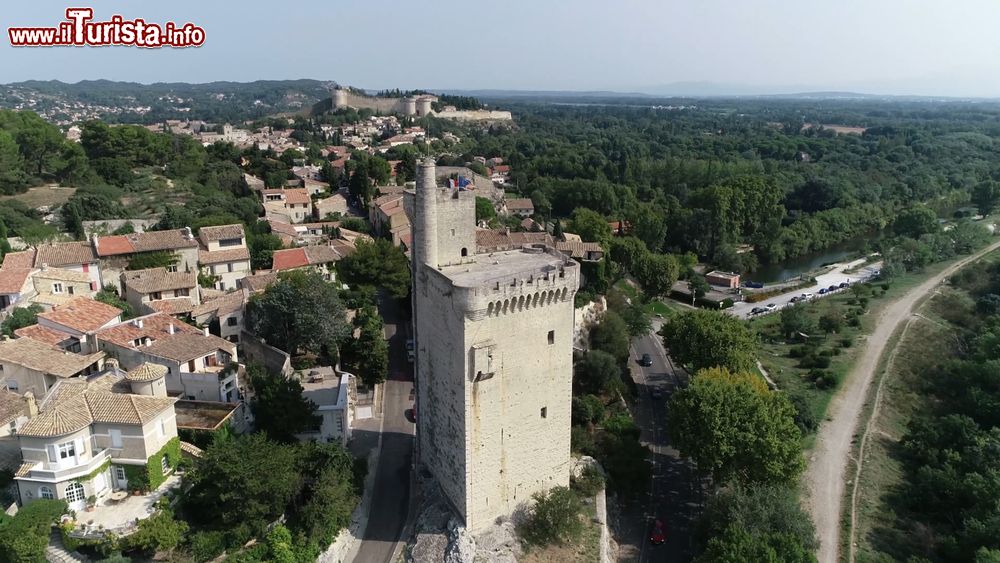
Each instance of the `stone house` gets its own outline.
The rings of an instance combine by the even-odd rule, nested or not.
[[[305,188],[287,188],[285,189],[268,189],[261,192],[265,214],[268,219],[275,219],[290,223],[299,223],[310,220],[313,216],[313,210],[312,199]]]
[[[58,268],[42,265],[40,269],[33,273],[32,280],[35,294],[30,301],[48,308],[66,303],[77,296],[92,297],[97,293],[93,288],[97,285],[91,279],[89,273],[68,269]]]
[[[327,245],[322,244],[275,251],[273,255],[272,270],[278,272],[299,269],[310,268],[320,272],[326,281],[335,281],[334,263],[353,252],[355,246],[345,241],[334,239]]]
[[[123,367],[134,368],[144,363],[153,363],[168,367],[165,382],[169,394],[191,400],[218,401],[229,403],[238,401],[239,393],[238,358],[236,345],[217,336],[208,333],[208,328],[202,330],[162,313],[156,313],[138,317],[98,331],[96,337],[100,348],[110,355],[115,356]]]
[[[34,255],[33,249],[21,252],[8,252],[4,257],[3,262],[0,266],[0,311],[25,300],[31,297],[34,291],[30,276],[33,271]]]
[[[60,349],[41,341],[26,337],[21,337],[13,340],[0,341],[0,383],[7,390],[21,394],[28,392],[40,397],[60,381],[99,372],[103,366],[104,352],[79,354]]]
[[[83,296],[78,296],[63,304],[55,307],[51,310],[38,315],[37,320],[38,326],[63,335],[64,340],[69,341],[62,348],[73,352],[90,354],[99,350],[94,339],[95,332],[100,329],[120,322],[121,310],[117,308]]]
[[[191,314],[192,319],[203,326],[207,326],[210,333],[234,343],[238,343],[243,328],[244,310],[246,297],[242,291],[236,291],[205,301],[194,309]]]
[[[91,291],[99,291],[105,283],[100,271],[100,261],[95,251],[91,241],[82,241],[78,242],[62,242],[39,245],[36,249],[35,268],[53,267],[87,274],[91,283]],[[113,283],[117,280],[109,280]]]
[[[198,253],[199,245],[190,228],[186,227],[181,229],[99,237],[92,238],[94,250],[100,260],[101,274],[104,280],[117,282],[134,256],[158,252],[170,253],[176,258],[176,262],[168,268],[172,271],[198,272]]]
[[[38,499],[64,499],[72,510],[81,511],[91,498],[100,499],[117,489],[130,489],[129,477],[145,474],[142,480],[148,483],[174,471],[179,460],[179,449],[173,404],[177,400],[167,396],[162,381],[165,371],[161,366],[143,365],[123,376],[116,368],[89,381],[82,379],[59,381],[38,403],[38,413],[20,427],[17,434],[23,460],[15,475],[22,504],[29,504]]]
[[[215,284],[215,288],[224,291],[236,289],[238,280],[251,273],[251,267],[249,250],[243,225],[239,224],[203,227],[199,231],[199,241],[201,245],[199,252],[199,261],[202,274],[215,276],[219,279]]]
[[[141,270],[125,271],[121,276],[121,282],[126,300],[137,314],[144,314],[157,311],[173,315],[189,314],[201,301],[197,274],[193,272],[170,271],[161,267]]]
[[[504,207],[505,212],[509,214],[524,218],[531,217],[534,213],[534,207],[531,199],[527,198],[513,198],[505,200]]]
[[[328,197],[318,200],[314,203],[317,217],[318,219],[323,220],[329,215],[337,213],[341,215],[347,215],[349,211],[349,207],[346,195],[340,191]]]

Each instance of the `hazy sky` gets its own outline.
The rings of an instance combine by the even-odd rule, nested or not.
[[[1000,0],[581,0],[429,1],[345,0],[237,1],[211,0],[51,2],[6,0],[2,14],[4,36],[0,48],[0,83],[40,78],[73,81],[102,78],[143,82],[316,78],[369,88],[411,88],[652,91],[675,82],[711,82],[744,93],[847,90],[871,93],[1000,96]],[[192,22],[206,28],[205,46],[191,49],[85,48],[11,48],[5,34],[8,26],[49,26],[62,20],[65,6],[93,6],[96,20],[105,20],[115,13],[152,22]]]

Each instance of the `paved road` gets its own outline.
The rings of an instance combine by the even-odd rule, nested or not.
[[[865,280],[871,277],[877,268],[875,265],[864,268],[853,274],[848,274],[844,272],[865,263],[863,258],[852,262],[836,264],[830,272],[816,276],[817,283],[812,286],[776,296],[766,300],[755,303],[739,302],[725,312],[743,318],[748,318],[752,309],[758,307],[764,308],[771,304],[775,305],[774,312],[790,304],[791,299],[804,293],[813,293],[813,299],[824,297],[818,293],[820,289],[838,285],[843,282],[854,283]]]
[[[686,562],[692,559],[691,530],[692,517],[698,512],[699,495],[696,486],[695,472],[690,464],[682,459],[677,451],[670,447],[667,433],[665,404],[674,390],[685,383],[686,377],[682,370],[675,371],[664,350],[659,336],[652,332],[633,341],[633,354],[630,361],[635,362],[644,354],[649,353],[654,363],[648,367],[635,366],[634,377],[638,386],[639,398],[636,418],[641,430],[641,441],[651,449],[650,457],[653,475],[649,495],[623,508],[622,541],[638,547],[638,562]],[[663,520],[667,528],[667,542],[660,547],[649,544],[648,537],[655,518]],[[659,398],[653,398],[653,390],[659,390],[663,395]]]
[[[407,418],[407,412],[413,405],[412,393],[413,387],[412,369],[406,358],[405,345],[406,335],[396,304],[386,299],[380,299],[380,312],[384,319],[390,350],[390,379],[384,384],[382,439],[369,520],[355,561],[359,563],[389,563],[404,526],[409,506],[411,469],[412,465],[414,426]]]

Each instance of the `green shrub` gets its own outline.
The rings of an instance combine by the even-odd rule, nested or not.
[[[194,534],[191,540],[191,544],[190,551],[193,558],[197,561],[202,562],[211,560],[222,554],[226,550],[225,535],[222,531],[205,531]]]
[[[596,465],[592,464],[586,467],[581,473],[580,477],[572,479],[571,487],[585,497],[592,497],[605,487],[605,479],[603,474]]]
[[[640,434],[639,429],[629,415],[624,413],[620,413],[607,418],[604,423],[604,427],[605,431],[619,437],[625,438],[631,437],[637,440]]]
[[[0,525],[0,561],[8,561],[12,563],[24,563],[44,561],[51,527],[67,509],[66,503],[61,500],[38,499],[20,509],[16,515]]]
[[[523,540],[530,545],[542,546],[555,543],[562,544],[578,538],[582,532],[583,526],[580,516],[582,509],[582,504],[578,496],[567,487],[557,487],[546,493],[537,493],[532,497],[536,502],[532,508],[530,514],[519,527],[518,531]]]
[[[188,529],[188,523],[174,519],[173,513],[168,510],[163,510],[150,517],[140,521],[136,532],[127,538],[126,542],[130,548],[148,552],[159,551],[169,551],[179,545]]]
[[[842,348],[850,348],[853,344],[853,339],[850,337],[845,337],[840,340],[839,343]]]
[[[579,426],[571,426],[571,447],[572,451],[587,455],[594,455],[596,448],[595,442],[591,434],[586,427]]]

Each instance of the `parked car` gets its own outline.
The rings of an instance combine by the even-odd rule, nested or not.
[[[646,353],[641,356],[639,361],[639,365],[644,367],[648,367],[652,366],[652,359],[650,354]]]
[[[751,310],[751,314],[759,314],[763,313],[767,311],[768,310],[762,307],[755,307]]]
[[[408,339],[406,342],[407,358],[408,362],[413,363],[415,358],[415,345],[413,339]]]
[[[654,545],[662,545],[666,539],[666,529],[664,524],[661,520],[657,519],[654,523],[652,530],[649,537],[650,542]]]
[[[800,296],[795,296],[790,299],[790,303],[794,304],[805,299],[804,297]]]
[[[769,311],[773,311],[777,309],[779,304],[775,303],[768,303],[770,304],[766,305],[766,309]]]
[[[827,288],[822,288],[817,292],[821,295],[824,295],[829,292]]]
[[[828,292],[834,292],[838,290],[839,289],[837,285],[832,285],[827,288]]]
[[[838,287],[841,288],[846,288],[850,286],[850,283],[848,282],[841,282]]]
[[[810,299],[814,297],[814,294],[809,292],[805,292],[801,294],[801,299],[806,300]]]

